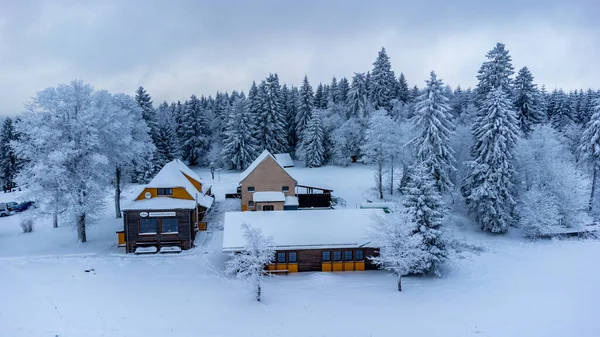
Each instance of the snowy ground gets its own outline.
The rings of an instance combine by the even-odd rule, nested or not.
[[[126,255],[116,245],[116,231],[122,227],[110,208],[106,210],[106,218],[88,230],[89,243],[76,243],[73,229],[66,227],[53,229],[49,220],[36,222],[36,232],[23,235],[18,225],[21,214],[0,219],[0,336],[241,336],[545,336],[600,336],[600,324],[597,319],[600,277],[597,258],[600,254],[600,241],[544,241],[533,243],[520,239],[518,235],[494,236],[478,233],[463,217],[452,215],[454,236],[485,248],[481,254],[463,253],[445,267],[443,279],[408,277],[404,279],[404,292],[397,293],[394,278],[381,271],[342,273],[305,273],[268,278],[264,288],[264,303],[256,303],[247,289],[220,274],[225,257],[219,252],[221,236],[219,225],[222,212],[238,207],[234,202],[222,200],[225,193],[236,189],[238,173],[223,173],[212,184],[218,200],[210,223],[212,231],[198,237],[198,248],[180,254],[142,256]],[[301,183],[329,186],[352,207],[371,196],[372,172],[364,166],[357,165],[349,168],[326,167],[317,169],[293,168],[292,173]],[[10,201],[19,195],[0,195],[0,201]],[[207,170],[198,170],[203,178],[210,178]],[[126,192],[126,198],[133,194],[131,189]]]

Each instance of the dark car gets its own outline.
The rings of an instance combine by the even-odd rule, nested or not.
[[[17,212],[21,212],[24,211],[28,209],[34,205],[34,202],[32,201],[28,201],[20,203],[11,209]]]

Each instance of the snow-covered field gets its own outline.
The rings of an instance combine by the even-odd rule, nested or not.
[[[494,236],[480,233],[459,216],[452,215],[454,237],[485,248],[481,253],[466,252],[457,256],[443,269],[443,278],[405,277],[403,293],[397,293],[394,278],[382,271],[342,273],[304,273],[268,278],[265,283],[263,302],[258,304],[247,289],[221,273],[225,257],[219,251],[222,235],[219,231],[201,235],[197,248],[177,255],[126,256],[116,245],[116,231],[122,227],[109,205],[104,219],[89,229],[87,244],[76,243],[76,235],[70,227],[53,229],[49,220],[39,220],[33,233],[23,234],[18,226],[20,215],[0,219],[0,336],[145,336],[499,336],[600,336],[600,323],[597,318],[600,299],[600,271],[597,267],[600,245],[599,241],[542,241],[532,244],[516,235]],[[291,168],[299,183],[330,187],[352,207],[372,196],[373,173],[365,166],[356,165],[348,168],[327,167],[317,169]],[[217,197],[216,210],[228,210],[236,206],[222,200],[224,193],[236,190],[238,173],[221,172],[212,185]],[[0,201],[17,200],[18,194],[0,194]],[[197,170],[204,179],[211,179],[207,170]],[[215,211],[213,225],[221,217]],[[124,197],[131,197],[133,189],[129,189]]]

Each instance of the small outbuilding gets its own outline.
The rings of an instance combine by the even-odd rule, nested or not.
[[[224,220],[223,252],[243,252],[245,244],[242,225],[247,224],[261,230],[264,236],[272,238],[276,252],[275,263],[268,266],[268,270],[275,270],[289,272],[318,271],[357,271],[378,268],[367,258],[376,254],[376,248],[371,244],[366,231],[376,215],[384,215],[383,209],[341,209],[339,210],[312,210],[257,212],[226,212]]]
[[[206,230],[206,224],[202,220],[214,201],[210,187],[204,184],[200,178],[180,160],[175,160],[166,164],[136,197],[133,201],[123,207],[124,230],[119,233],[119,244],[126,246],[126,253],[132,253],[142,247],[155,247],[158,252],[164,247],[179,247],[184,250],[192,247],[197,230]]]

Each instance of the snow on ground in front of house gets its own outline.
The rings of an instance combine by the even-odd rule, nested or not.
[[[69,225],[54,229],[49,219],[37,219],[34,233],[23,234],[19,226],[20,217],[27,216],[27,212],[0,219],[0,336],[73,336],[77,337],[100,336],[378,336],[480,336],[489,337],[520,336],[600,336],[600,325],[596,317],[600,294],[600,270],[595,268],[600,251],[600,241],[540,241],[533,244],[522,239],[514,228],[507,236],[493,236],[477,231],[469,219],[455,212],[447,216],[453,237],[480,248],[454,257],[443,270],[443,278],[407,277],[403,280],[404,292],[397,293],[394,278],[383,271],[336,273],[303,273],[267,278],[263,290],[263,303],[257,303],[248,289],[221,273],[227,256],[220,252],[222,237],[221,225],[224,211],[239,210],[239,200],[224,200],[224,193],[235,192],[240,172],[219,172],[212,181],[208,169],[196,169],[200,176],[212,185],[217,201],[208,217],[209,231],[198,235],[196,248],[177,254],[136,255],[123,253],[123,248],[117,248],[115,231],[122,229],[122,221],[113,217],[112,200],[107,198],[106,217],[88,229],[88,244],[77,243],[75,231]],[[345,168],[334,167],[312,168],[295,167],[290,170],[299,183],[333,188],[335,195],[345,199],[349,208],[373,198],[373,173],[368,167],[358,164]],[[0,201],[20,201],[18,192],[0,194]],[[140,186],[131,186],[124,191],[124,199],[133,199]]]

